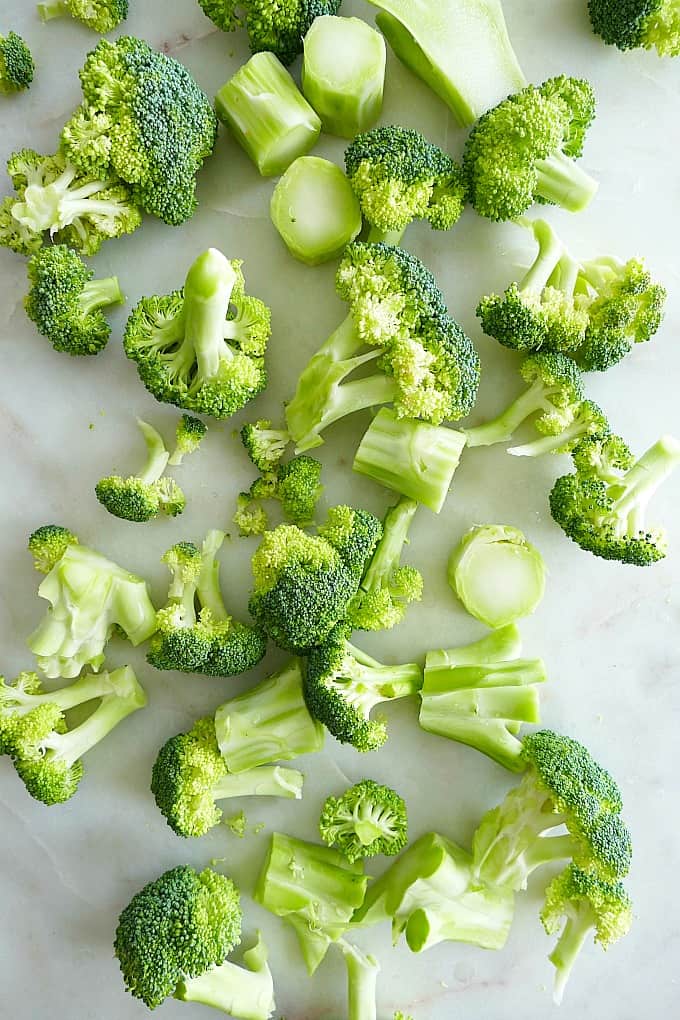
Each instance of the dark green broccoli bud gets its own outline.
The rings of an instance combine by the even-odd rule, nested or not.
[[[48,574],[63,555],[70,544],[78,545],[78,538],[67,528],[56,525],[45,525],[40,527],[30,535],[28,542],[28,550],[32,555],[35,567],[40,573]]]
[[[334,850],[274,832],[268,854],[259,877],[254,895],[255,900],[272,913],[287,920],[296,932],[308,971],[312,975],[324,958],[331,943],[339,940],[349,927],[353,912],[363,903],[368,880],[363,874],[363,862],[350,864],[343,855]]]
[[[667,435],[662,437],[638,459],[631,462],[630,453],[620,437],[595,437],[582,451],[580,443],[573,452],[577,469],[574,473],[558,478],[550,494],[550,509],[554,520],[577,545],[599,557],[637,566],[646,566],[666,556],[666,533],[662,527],[648,525],[646,518],[647,507],[654,493],[680,462],[680,441]],[[599,464],[604,461],[602,475]]]
[[[181,837],[200,837],[222,821],[222,812],[216,802],[233,797],[254,796],[270,796],[300,799],[302,795],[303,775],[298,771],[277,766],[261,766],[235,775],[230,773],[217,745],[214,720],[209,717],[197,721],[189,732],[180,734],[169,739],[160,750],[152,771],[151,791],[161,812],[174,832]]]
[[[31,52],[24,40],[16,32],[10,31],[6,36],[0,35],[0,94],[12,94],[27,89],[33,81],[35,66]]]
[[[504,100],[480,117],[467,140],[463,160],[471,202],[478,214],[497,221],[519,218],[535,201],[545,201],[557,204],[570,211],[579,211],[588,205],[597,190],[597,183],[578,167],[575,161],[581,154],[586,133],[595,115],[595,99],[591,85],[583,80],[561,76],[546,81],[540,86],[530,85]]]
[[[347,175],[359,201],[364,218],[370,225],[369,240],[399,244],[408,225],[415,219],[426,219],[434,230],[448,230],[458,221],[466,201],[466,185],[462,169],[442,149],[430,142],[419,131],[396,126],[380,126],[357,136],[345,151],[345,163]]]
[[[209,249],[194,261],[188,272],[183,289],[161,297],[143,298],[130,314],[124,337],[125,353],[136,363],[141,381],[157,400],[220,419],[230,417],[266,387],[264,356],[270,333],[270,311],[260,300],[246,295],[239,260],[229,260],[217,249]]]
[[[155,428],[138,418],[137,422],[147,447],[147,457],[144,465],[137,475],[126,477],[108,476],[100,480],[95,487],[96,497],[109,513],[122,519],[134,522],[146,522],[160,515],[177,516],[184,511],[186,503],[183,491],[174,480],[163,476],[169,459],[169,455],[162,438]]]
[[[241,27],[246,27],[251,52],[271,51],[287,66],[303,51],[303,40],[315,18],[322,15],[336,15],[343,0],[278,0],[274,3],[270,0],[199,0],[199,4],[208,18],[222,31],[229,32]]]
[[[365,953],[355,945],[340,937],[337,943],[344,957],[347,974],[347,1020],[377,1020],[377,978],[380,971],[380,965],[378,961],[373,955]]]
[[[178,422],[176,430],[176,443],[175,448],[168,461],[170,466],[179,466],[183,461],[184,457],[196,451],[199,447],[208,430],[206,425],[200,419],[184,414]]]
[[[680,12],[676,0],[589,0],[588,8],[593,29],[606,43],[611,44],[624,51],[636,48],[655,49],[660,57],[668,56],[672,57],[680,55]]]
[[[246,452],[257,469],[263,473],[274,470],[282,457],[291,438],[285,429],[273,429],[271,420],[259,420],[252,424],[245,424],[240,431],[240,437]]]
[[[554,1001],[560,1003],[573,966],[588,935],[593,932],[594,941],[606,949],[629,932],[632,922],[632,907],[630,899],[621,883],[606,883],[571,864],[549,884],[540,917],[547,934],[561,934],[549,958],[555,967]]]
[[[128,16],[128,0],[49,0],[49,2],[39,3],[37,7],[38,13],[42,21],[47,21],[61,17],[69,16],[95,31],[102,34],[107,33],[116,27]]]
[[[465,416],[475,403],[479,374],[479,359],[471,341],[449,314],[435,280],[420,260],[399,248],[387,245],[356,242],[348,245],[336,276],[336,292],[351,306],[348,317],[314,355],[301,374],[295,395],[286,407],[287,427],[299,453],[322,444],[322,431],[349,413],[390,402],[399,417],[419,418],[436,423]],[[375,360],[378,371],[359,379],[343,382],[356,368]]]
[[[61,153],[45,156],[25,148],[9,156],[7,169],[17,196],[8,196],[0,206],[0,244],[24,255],[34,254],[42,247],[44,234],[49,233],[51,239],[88,255],[96,253],[104,240],[133,232],[141,225],[141,214],[128,187],[112,175],[87,173],[79,169]]]
[[[406,806],[402,798],[392,789],[367,778],[347,790],[338,798],[331,796],[324,803],[319,824],[320,835],[324,842],[338,850],[352,863],[359,859],[378,855],[393,856],[401,852],[407,841],[407,817]]]
[[[320,480],[322,465],[316,460],[306,455],[300,455],[264,474],[254,481],[248,492],[239,494],[237,498],[237,509],[233,519],[241,536],[250,536],[264,533],[268,526],[268,517],[261,505],[263,501],[276,500],[280,503],[284,516],[295,525],[303,526],[311,523],[319,499],[323,490]]]
[[[385,665],[354,646],[347,640],[352,628],[346,623],[339,623],[323,642],[308,653],[304,681],[305,699],[312,716],[322,722],[339,741],[349,743],[362,752],[376,750],[384,744],[388,736],[385,720],[371,718],[371,711],[379,704],[416,694],[422,685],[422,668],[416,663]]]

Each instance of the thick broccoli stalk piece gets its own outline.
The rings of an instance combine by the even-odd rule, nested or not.
[[[163,476],[169,460],[169,455],[162,437],[155,428],[138,418],[137,423],[146,444],[147,454],[144,466],[136,475],[125,477],[116,475],[103,478],[95,485],[95,493],[99,501],[109,513],[119,518],[133,522],[146,522],[160,515],[177,516],[185,510],[186,501],[183,491],[174,480]]]
[[[324,640],[338,622],[345,618],[350,602],[357,592],[366,566],[382,533],[380,521],[369,513],[346,506],[339,506],[328,509],[326,521],[315,537],[292,525],[282,525],[265,533],[252,559],[254,586],[249,602],[249,609],[254,619],[280,647],[303,655]]]
[[[301,799],[304,777],[299,771],[273,766],[261,766],[235,775],[230,773],[217,745],[214,719],[209,717],[198,720],[189,732],[179,734],[169,739],[160,750],[152,771],[151,789],[159,809],[174,832],[181,837],[200,837],[220,823],[223,814],[216,802],[230,798],[248,796],[270,796]]]
[[[173,997],[186,1002],[195,1002],[216,1008],[237,1020],[269,1020],[273,1015],[275,1008],[273,979],[268,964],[268,952],[260,932],[257,932],[257,942],[243,954],[244,968],[227,961],[197,976],[185,978],[179,982]]]
[[[176,426],[176,439],[175,448],[168,461],[169,466],[178,466],[182,464],[184,457],[198,450],[208,430],[206,425],[200,420],[184,413]]]
[[[47,677],[75,678],[86,665],[97,671],[103,663],[105,647],[113,633],[121,630],[134,646],[146,641],[156,630],[156,612],[151,602],[146,582],[93,550],[60,536],[54,525],[36,531],[29,540],[29,547],[38,568],[42,570],[55,560],[38,589],[38,594],[51,604],[43,621],[28,639],[28,647],[36,657],[39,667]],[[60,546],[64,549],[60,557],[55,559]]]
[[[355,945],[340,937],[338,944],[345,961],[347,973],[347,1020],[377,1020],[377,1004],[376,1000],[377,980],[381,965],[373,955],[365,953]]]
[[[61,138],[66,156],[86,174],[116,176],[131,186],[134,201],[146,211],[172,225],[180,224],[192,215],[196,206],[196,175],[214,147],[217,121],[210,101],[185,66],[166,54],[155,51],[143,40],[124,36],[112,43],[103,39],[88,56],[80,73],[83,102],[64,127]]]
[[[676,0],[589,0],[588,9],[593,29],[605,42],[625,51],[636,48],[655,49],[660,57],[680,56],[680,8]]]
[[[104,307],[125,302],[116,276],[94,280],[94,272],[88,268],[78,254],[63,244],[40,248],[28,263],[29,291],[23,302],[27,315],[34,322],[39,333],[49,339],[55,350],[76,356],[97,354],[107,345],[111,330],[102,312]]]
[[[233,519],[242,537],[264,533],[268,526],[268,517],[260,503],[271,500],[279,501],[285,518],[300,527],[312,523],[317,503],[323,490],[320,480],[322,465],[316,460],[306,455],[300,455],[257,478],[247,492],[241,492],[237,498],[237,509]]]
[[[479,375],[479,359],[471,341],[449,314],[434,278],[420,261],[399,248],[382,244],[354,242],[348,246],[336,276],[336,292],[351,306],[348,317],[314,355],[301,374],[295,395],[286,408],[287,427],[299,453],[323,443],[322,431],[346,415],[381,404],[391,403],[398,416],[424,419],[436,424],[466,416],[475,402]],[[377,371],[365,377],[344,382],[358,367],[376,361]]]
[[[245,424],[239,432],[241,441],[249,457],[257,469],[263,474],[274,470],[278,465],[290,441],[290,437],[286,429],[273,428],[271,420],[261,419],[252,424]]]
[[[22,149],[8,158],[7,169],[17,197],[6,197],[0,207],[0,244],[24,255],[34,254],[42,247],[44,235],[48,231],[50,238],[88,255],[95,254],[104,240],[131,233],[141,225],[141,213],[128,187],[112,175],[84,172],[60,152],[54,155],[43,156],[31,149]]]
[[[632,904],[621,882],[606,883],[572,865],[570,865],[549,884],[540,917],[548,935],[559,933],[559,939],[549,958],[555,967],[554,998],[556,1005],[560,1003],[574,964],[589,934],[605,949],[629,933],[632,922]]]
[[[364,779],[347,790],[338,798],[329,796],[323,805],[319,825],[320,835],[324,842],[344,855],[351,864],[360,859],[377,855],[393,856],[401,852],[407,843],[407,815],[405,802],[394,790],[369,779]]]
[[[313,974],[324,958],[331,943],[338,941],[349,928],[353,913],[363,902],[368,880],[364,875],[362,863],[349,864],[343,855],[327,847],[314,844],[274,832],[268,853],[258,880],[254,896],[255,900],[272,913],[285,919],[296,932],[303,957],[309,973]]]
[[[520,784],[510,792],[502,803],[488,812],[482,819],[473,837],[473,872],[477,878],[495,887],[516,890],[525,889],[528,877],[539,866],[557,861],[576,859],[579,866],[609,881],[624,877],[630,865],[631,851],[630,834],[621,820],[612,822],[612,817],[620,814],[622,803],[620,790],[608,772],[594,760],[586,748],[575,740],[543,729],[523,737],[522,758],[527,770]],[[552,834],[552,830],[566,825],[567,834]]]
[[[430,142],[418,131],[397,126],[380,126],[357,136],[344,153],[347,175],[359,201],[364,218],[370,226],[369,241],[399,244],[408,225],[415,219],[425,219],[435,230],[448,230],[458,221],[466,200],[466,185],[462,169],[442,149]]]
[[[573,212],[582,210],[591,202],[598,184],[574,162],[581,155],[586,133],[595,115],[595,99],[592,88],[587,81],[561,76],[546,81],[540,86],[530,85],[504,100],[480,117],[467,140],[463,160],[471,202],[478,214],[496,221],[520,217],[536,201],[551,202]]]
[[[655,492],[680,462],[680,441],[669,435],[663,436],[636,460],[623,440],[619,436],[601,435],[586,438],[573,451],[576,472],[558,478],[550,494],[550,509],[554,520],[577,545],[599,557],[637,566],[647,566],[666,556],[667,543],[665,529],[647,522],[648,505]]]
[[[359,589],[349,606],[348,617],[354,628],[365,630],[377,630],[390,629],[403,620],[408,605],[422,599],[423,579],[419,571],[411,566],[401,565],[401,557],[418,504],[415,500],[403,497],[388,510],[383,521],[383,533],[364,575]]]
[[[417,694],[422,684],[422,667],[416,663],[385,665],[351,644],[348,639],[352,626],[340,622],[323,642],[308,653],[304,679],[304,692],[307,705],[313,717],[321,721],[339,741],[352,744],[359,752],[374,751],[384,744],[388,736],[386,723],[382,718],[372,719],[371,712],[377,705]]]
[[[474,875],[471,856],[467,851],[436,833],[428,833],[417,840],[370,886],[362,904],[352,917],[352,926],[367,926],[386,921],[391,921],[393,942],[397,943],[403,934],[412,953],[424,951],[443,941],[465,942],[488,949],[501,949],[506,942],[514,915],[514,895],[511,889],[487,885]]]
[[[516,627],[512,624],[470,645],[428,652],[426,656],[419,722],[423,729],[474,748],[512,771],[520,772],[527,766],[521,754],[523,746],[518,736],[522,723],[540,723],[538,684],[548,679],[542,659],[520,659],[521,643]]]
[[[323,747],[325,735],[323,728],[310,714],[304,702],[301,663],[294,658],[281,669],[241,695],[227,701],[216,710],[214,721],[216,738],[220,753],[230,773],[249,775],[253,770],[280,760],[290,760],[301,755],[319,752]]]
[[[64,803],[76,793],[83,774],[82,758],[129,715],[146,705],[147,698],[132,669],[127,666],[96,677],[85,677],[75,683],[73,692],[42,693],[38,684],[32,683],[32,692],[15,688],[0,688],[0,743],[11,756],[17,772],[31,796],[48,806]],[[72,729],[68,729],[64,716],[64,710],[99,697],[99,704],[83,723]],[[7,710],[11,717],[8,728],[3,721]]]
[[[157,613],[157,625],[147,655],[147,661],[156,668],[216,676],[238,675],[254,667],[262,658],[266,650],[266,640],[261,630],[233,619],[226,609],[219,579],[220,566],[217,554],[226,537],[224,532],[212,529],[207,535],[200,550],[193,543],[181,542],[170,548],[162,558],[170,571],[172,579],[169,587],[167,604]]]
[[[248,34],[250,48],[253,53],[272,51],[285,65],[290,64],[303,49],[303,40],[316,17],[324,15],[336,15],[343,0],[277,0],[276,4],[268,0],[197,0],[207,17],[222,31],[229,32],[244,26]]]
[[[157,400],[220,419],[228,418],[262,391],[267,381],[264,356],[270,333],[270,311],[260,300],[246,295],[239,260],[229,260],[217,249],[208,249],[195,260],[188,272],[183,289],[164,296],[143,298],[131,313],[125,330],[124,345],[127,356],[136,363],[140,379]]]
[[[42,21],[48,21],[56,18],[69,16],[95,31],[101,34],[107,33],[119,25],[127,17],[129,4],[127,0],[50,0],[37,5],[38,13]]]
[[[27,89],[33,81],[35,66],[33,58],[29,48],[21,36],[11,30],[6,36],[0,35],[0,94],[8,95]]]

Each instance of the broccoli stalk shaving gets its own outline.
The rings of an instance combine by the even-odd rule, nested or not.
[[[169,461],[169,455],[162,437],[151,425],[138,418],[137,422],[147,448],[147,456],[144,466],[136,475],[125,478],[118,476],[109,476],[100,480],[95,487],[95,493],[100,503],[114,516],[133,522],[146,522],[162,514],[175,517],[184,511],[186,503],[183,491],[173,479],[162,477]]]

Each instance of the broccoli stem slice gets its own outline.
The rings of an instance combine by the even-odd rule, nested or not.
[[[47,3],[41,3],[37,4],[37,11],[41,20],[44,22],[60,17],[67,16],[70,14],[68,4],[59,0],[53,0],[53,2]]]
[[[570,904],[570,914],[567,918],[565,925],[558,941],[548,958],[556,968],[553,989],[553,997],[556,1004],[560,1004],[573,966],[589,934],[596,926],[596,918],[593,910],[587,903]]]
[[[215,378],[219,374],[220,361],[233,359],[234,353],[225,341],[225,326],[231,296],[237,277],[231,264],[221,252],[211,248],[197,258],[188,271],[184,289],[184,307],[185,341],[181,348],[187,346],[195,353],[197,365],[197,381],[199,385]],[[181,349],[178,355],[181,361]]]
[[[202,556],[202,565],[197,582],[196,589],[198,599],[202,609],[207,609],[215,622],[227,622],[231,617],[227,610],[223,599],[219,577],[220,571],[220,565],[217,554],[225,539],[225,533],[213,528],[206,536],[203,542],[201,550]]]
[[[364,575],[360,586],[363,591],[370,592],[380,589],[391,576],[395,568],[399,566],[404,545],[407,543],[409,530],[418,506],[417,501],[403,496],[397,504],[388,510],[383,523],[383,533],[375,552]]]
[[[496,418],[477,426],[462,430],[466,437],[468,447],[488,446],[508,441],[523,422],[533,414],[540,411],[547,412],[553,410],[550,400],[551,396],[559,391],[559,387],[550,388],[539,377]]]
[[[665,435],[649,448],[623,476],[620,480],[610,485],[610,493],[614,497],[611,513],[620,520],[622,532],[632,538],[645,529],[645,512],[650,501],[655,492],[680,462],[680,441],[669,435]]]
[[[212,795],[216,801],[245,796],[269,796],[299,800],[302,796],[304,777],[300,771],[279,766],[263,765],[238,774],[226,773],[212,789]]]
[[[144,484],[152,484],[160,479],[168,463],[169,455],[162,437],[156,429],[141,419],[137,419],[137,423],[144,439],[147,449],[147,458],[144,466],[137,476]]]
[[[572,159],[560,151],[536,163],[537,175],[537,185],[534,191],[538,196],[571,212],[581,211],[588,206],[598,189],[598,182],[589,175]]]
[[[125,299],[116,276],[106,278],[96,279],[87,282],[84,286],[79,297],[79,305],[84,316],[97,309],[114,304],[123,303]]]
[[[356,946],[341,938],[338,942],[346,964],[348,984],[348,993],[347,997],[348,1005],[347,1020],[377,1020],[377,1005],[376,1000],[377,980],[380,969],[379,963],[374,956],[364,953]]]
[[[174,998],[187,1002],[195,1002],[215,1008],[239,1020],[269,1020],[275,1008],[272,976],[267,961],[267,951],[258,931],[258,942],[243,954],[244,968],[228,960],[196,977],[185,977],[175,989]]]
[[[399,246],[407,228],[390,230],[382,230],[376,226],[371,225],[367,239],[368,243],[382,243],[395,246]]]

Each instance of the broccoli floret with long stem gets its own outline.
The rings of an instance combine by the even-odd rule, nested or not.
[[[163,476],[169,459],[169,455],[164,442],[157,430],[138,418],[137,423],[146,444],[147,454],[144,466],[136,475],[125,477],[115,475],[103,478],[95,485],[95,493],[99,501],[109,513],[119,518],[133,522],[146,522],[162,514],[175,517],[185,510],[186,501],[183,491],[174,480]]]
[[[448,313],[442,295],[432,275],[418,259],[399,248],[383,244],[354,242],[348,246],[336,276],[336,290],[351,307],[347,318],[313,356],[299,378],[295,395],[286,408],[287,427],[299,453],[323,443],[322,431],[348,414],[380,404],[392,404],[399,417],[419,418],[436,423],[463,417],[473,406],[478,386],[479,360],[471,341]],[[377,369],[372,374],[347,380],[358,368],[375,361]]]
[[[342,937],[349,927],[353,912],[363,903],[368,879],[363,873],[363,863],[350,864],[340,853],[327,847],[314,844],[274,832],[268,853],[258,880],[254,896],[255,900],[272,913],[285,919],[295,930],[308,971],[312,975],[324,958],[330,945]]]
[[[184,457],[198,450],[208,430],[206,425],[200,419],[184,414],[180,419],[176,428],[176,439],[175,448],[168,461],[169,466],[178,466],[182,464]]]
[[[606,43],[614,45],[622,51],[638,48],[655,49],[660,57],[680,56],[680,10],[676,0],[589,0],[588,8],[593,29]]]
[[[23,38],[11,30],[6,36],[0,35],[0,94],[8,95],[27,89],[33,81],[35,66],[33,58],[29,48]]]
[[[257,478],[247,492],[240,493],[237,499],[237,508],[233,519],[242,537],[264,533],[268,526],[268,517],[260,503],[271,500],[278,501],[287,520],[299,526],[311,524],[317,503],[323,490],[320,480],[322,466],[317,460],[305,455],[300,455]]]
[[[63,555],[70,544],[78,545],[79,541],[76,535],[66,528],[58,525],[44,525],[35,530],[29,537],[28,544],[28,549],[33,558],[35,567],[40,573],[48,574]]]
[[[586,436],[600,436],[609,432],[609,423],[603,410],[594,401],[584,400],[577,405],[572,421],[561,432],[541,436],[533,441],[508,448],[507,453],[514,456],[534,457],[549,454],[560,454],[571,453]]]
[[[157,400],[221,419],[227,418],[255,397],[266,385],[264,355],[270,333],[270,311],[260,300],[246,295],[239,260],[230,261],[217,249],[208,249],[195,260],[188,272],[183,289],[161,297],[143,298],[131,313],[124,336],[125,353],[136,363],[141,381]]]
[[[95,31],[102,34],[107,33],[116,27],[128,16],[128,0],[49,0],[48,2],[37,4],[38,13],[42,21],[48,21],[57,18],[69,16]]]
[[[377,705],[416,694],[422,685],[422,667],[416,663],[385,665],[351,644],[348,639],[351,629],[349,624],[340,622],[321,644],[309,652],[306,662],[304,685],[305,699],[312,716],[322,722],[339,741],[349,743],[362,752],[376,750],[384,744],[388,737],[386,722],[382,718],[372,719],[371,712]]]
[[[408,225],[415,219],[427,220],[434,230],[448,230],[458,221],[466,201],[466,184],[461,168],[442,149],[430,142],[418,131],[397,126],[382,126],[357,136],[345,151],[345,164],[348,177],[359,200],[363,216],[370,226],[369,240],[398,245]]]
[[[605,949],[627,934],[632,924],[632,907],[630,899],[621,883],[607,883],[570,865],[549,884],[540,916],[547,934],[559,934],[559,939],[549,958],[555,967],[554,1001],[560,1003],[574,964],[589,934]]]
[[[401,852],[407,841],[407,815],[405,802],[394,790],[369,779],[364,779],[347,790],[338,798],[331,796],[324,802],[319,823],[320,836],[326,844],[337,849],[352,863],[357,860],[377,855],[393,856]]]
[[[241,429],[239,434],[243,445],[249,457],[257,469],[262,473],[266,473],[275,469],[279,463],[290,441],[290,437],[286,429],[273,428],[271,420],[261,419],[252,424],[245,424]]]
[[[646,566],[663,558],[666,553],[666,533],[662,527],[647,523],[647,506],[658,488],[680,462],[680,441],[669,435],[663,436],[636,461],[620,437],[605,435],[585,440],[574,449],[575,472],[558,478],[550,494],[550,508],[553,519],[577,545],[599,557],[637,566]]]
[[[365,953],[352,943],[340,938],[337,943],[344,957],[347,973],[347,1020],[377,1020],[377,1005],[376,1000],[377,980],[380,969],[379,961],[372,955]]]
[[[493,220],[517,219],[536,201],[552,202],[572,212],[582,210],[591,202],[598,184],[574,162],[581,155],[586,134],[595,114],[595,99],[591,85],[583,80],[561,76],[546,81],[540,86],[530,85],[504,100],[480,117],[467,140],[463,160],[472,205],[479,214]]]
[[[316,17],[323,15],[336,15],[342,0],[279,0],[274,4],[269,0],[199,0],[199,4],[207,16],[222,31],[229,32],[244,26],[248,34],[250,48],[253,53],[268,51],[273,53],[285,64],[290,64],[303,49],[303,40]]]

